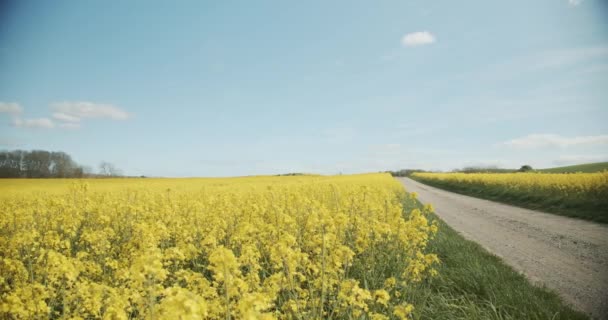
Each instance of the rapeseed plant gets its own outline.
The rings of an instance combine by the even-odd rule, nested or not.
[[[438,229],[425,218],[431,208],[403,213],[403,201],[415,201],[414,196],[406,193],[398,182],[384,174],[327,177],[317,176],[211,179],[118,179],[78,181],[66,188],[67,181],[45,182],[42,190],[35,179],[0,196],[0,318],[15,319],[284,319],[361,318],[374,319],[407,318],[414,308],[401,293],[407,284],[423,281],[435,273],[433,266],[439,261],[435,255],[427,252],[426,245]]]

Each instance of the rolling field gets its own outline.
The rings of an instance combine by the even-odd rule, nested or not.
[[[542,169],[536,170],[544,173],[578,173],[576,172],[589,173],[600,172],[608,170],[608,162],[600,162],[596,163],[592,163],[577,165],[568,166]]]
[[[414,173],[411,177],[415,180],[443,189],[486,199],[498,201],[547,212],[599,222],[608,223],[608,172],[600,172],[598,173],[555,174],[545,173]]]
[[[553,294],[531,285],[521,276],[477,245],[465,240],[433,215],[431,207],[419,205],[414,195],[405,193],[400,183],[385,174],[331,177],[314,176],[202,179],[4,180],[0,181],[0,316],[7,319],[86,318],[123,319],[163,318],[200,319],[306,319],[321,318],[344,319],[424,319],[433,318],[466,319],[586,319],[566,306]]]

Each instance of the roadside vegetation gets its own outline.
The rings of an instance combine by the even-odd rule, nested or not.
[[[450,191],[542,211],[604,223],[608,223],[608,172],[565,174],[535,173],[530,173],[423,173],[414,173],[410,177],[423,183]]]
[[[434,215],[430,214],[428,219],[439,226],[437,236],[428,243],[428,249],[439,257],[440,263],[436,268],[439,275],[413,287],[405,293],[413,305],[417,306],[413,314],[414,319],[494,319],[498,320],[517,319],[589,319],[586,315],[574,310],[563,302],[556,294],[544,288],[534,286],[522,275],[503,263],[501,259],[489,253],[479,245],[466,239]],[[422,207],[419,203],[405,203],[405,212],[411,211],[415,206]]]

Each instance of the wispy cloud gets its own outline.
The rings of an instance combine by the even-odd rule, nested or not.
[[[575,7],[580,5],[583,1],[584,0],[568,0],[568,4]]]
[[[67,122],[78,122],[82,119],[89,118],[102,118],[116,120],[127,120],[131,115],[125,111],[113,105],[107,104],[102,104],[96,103],[79,101],[81,102],[60,102],[52,104],[51,107],[54,112],[52,116],[56,119]]]
[[[80,118],[78,117],[63,113],[54,113],[53,112],[52,117],[57,120],[66,122],[71,123],[76,123],[80,122]]]
[[[431,32],[427,31],[420,31],[418,32],[408,33],[402,37],[401,41],[404,46],[409,47],[414,47],[432,44],[432,43],[436,42],[436,38]]]
[[[0,102],[0,113],[4,113],[9,114],[14,116],[22,113],[23,109],[22,108],[18,103],[10,102]]]
[[[13,124],[15,127],[24,128],[33,128],[50,129],[55,128],[55,123],[50,119],[46,118],[24,119],[17,118],[13,120]]]
[[[19,128],[38,128],[51,129],[55,128],[70,129],[76,129],[81,128],[81,119],[100,119],[125,120],[131,117],[131,114],[115,106],[108,104],[102,104],[90,102],[79,102],[58,102],[51,105],[52,112],[51,117],[33,118],[22,118],[23,109],[18,103],[10,102],[0,102],[0,113],[5,113],[12,116],[12,125]]]
[[[565,137],[555,134],[532,134],[527,136],[510,140],[503,143],[504,145],[515,148],[527,149],[531,149],[551,147],[558,147],[563,148],[575,146],[584,146],[608,144],[608,135]]]

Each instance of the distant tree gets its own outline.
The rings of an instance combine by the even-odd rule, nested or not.
[[[104,161],[102,161],[99,166],[99,174],[103,176],[112,177],[120,176],[122,175],[120,169],[119,169],[111,163]]]
[[[14,150],[12,151],[0,151],[0,178],[71,178],[83,176],[83,168],[79,166],[76,162],[72,160],[71,156],[63,152],[52,152],[40,150],[25,151],[23,150]]]
[[[51,152],[52,167],[51,171],[54,177],[61,178],[67,178],[74,177],[75,170],[79,166],[72,160],[71,156],[63,152]]]
[[[82,166],[83,175],[86,176],[93,176],[94,174],[93,169],[89,166]]]
[[[518,171],[515,169],[510,169],[500,168],[496,166],[468,166],[470,167],[465,167],[461,169],[456,169],[452,170],[452,172],[473,173],[510,173]]]
[[[110,174],[110,168],[111,164],[107,162],[103,161],[99,164],[99,175],[105,176],[109,176]]]
[[[500,169],[496,166],[470,166],[468,167],[464,167],[461,171],[461,172],[468,173],[472,173],[489,172],[493,172],[498,170]]]
[[[124,175],[122,174],[122,170],[121,170],[118,168],[114,166],[113,165],[111,169],[110,173],[111,171],[111,176],[116,177]]]
[[[412,175],[413,173],[420,172],[425,172],[425,170],[415,169],[400,169],[402,170],[394,171],[386,171],[389,173],[393,176],[400,177],[406,177]]]
[[[96,176],[91,168],[86,166],[81,166],[72,159],[70,155],[64,152],[58,151],[51,152],[42,150],[34,150],[30,151],[20,150],[0,150],[0,178],[79,178]],[[114,165],[105,161],[100,164],[100,175],[111,177],[121,176],[123,172]]]
[[[517,171],[522,172],[526,172],[531,171],[534,169],[529,165],[524,165]]]
[[[35,150],[31,152],[32,157],[35,162],[34,168],[38,171],[38,178],[47,178],[51,176],[51,172],[50,170],[52,162],[51,153],[47,151],[41,150]]]
[[[72,175],[72,177],[77,178],[83,178],[85,177],[84,168],[80,166],[76,166],[78,167],[74,168]]]
[[[11,178],[18,178],[22,177],[22,160],[24,151],[20,150],[16,150],[12,151],[2,151],[0,155],[0,177]]]

